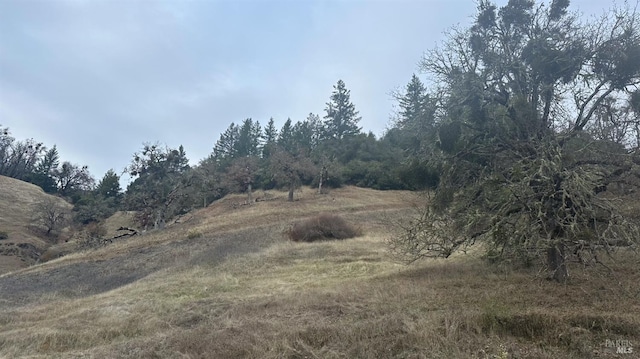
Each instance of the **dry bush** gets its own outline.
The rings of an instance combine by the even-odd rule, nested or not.
[[[288,237],[293,241],[300,242],[311,242],[320,240],[335,239],[343,239],[352,238],[361,235],[361,229],[354,227],[348,223],[342,218],[336,215],[326,214],[321,214],[317,216],[307,220],[295,223],[287,232]]]
[[[8,239],[8,233],[5,231],[0,231],[0,240],[7,239]]]
[[[105,244],[105,237],[107,233],[107,230],[103,222],[92,222],[85,227],[81,236],[79,243],[82,248],[94,248],[99,247]]]
[[[187,238],[190,239],[194,239],[199,238],[203,236],[202,232],[199,231],[195,229],[190,229],[187,233]]]

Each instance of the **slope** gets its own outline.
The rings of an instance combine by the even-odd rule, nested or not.
[[[569,286],[531,278],[531,271],[507,271],[490,267],[473,257],[460,256],[446,261],[424,261],[407,268],[389,256],[384,239],[391,235],[388,221],[408,215],[417,199],[408,192],[384,192],[355,188],[343,188],[323,197],[306,188],[294,203],[286,203],[286,194],[274,191],[261,194],[259,203],[243,205],[244,196],[228,196],[209,207],[191,213],[167,229],[124,240],[96,250],[74,254],[0,277],[0,357],[61,358],[306,358],[560,358],[619,357],[606,343],[617,340],[636,344],[640,338],[640,305],[634,296],[640,278],[636,257],[631,253],[620,253],[619,261],[608,264],[620,274],[614,279],[598,271],[577,272]],[[363,229],[363,236],[350,240],[313,243],[291,243],[282,234],[292,222],[324,212],[336,213]]]
[[[0,274],[27,266],[34,263],[37,258],[51,243],[49,239],[39,235],[30,228],[34,205],[47,199],[52,199],[61,205],[70,209],[71,205],[59,198],[45,193],[41,188],[32,184],[0,175],[0,230],[8,233],[8,238],[0,241]]]

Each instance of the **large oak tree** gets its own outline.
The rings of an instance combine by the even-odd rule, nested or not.
[[[617,9],[591,23],[580,22],[577,16],[569,11],[567,0],[555,0],[548,4],[538,4],[529,0],[511,0],[500,9],[488,1],[480,1],[474,25],[467,29],[454,29],[442,46],[427,53],[421,66],[434,80],[440,103],[437,113],[438,141],[431,154],[442,170],[440,181],[435,196],[426,210],[405,227],[404,233],[393,241],[397,249],[415,258],[426,256],[446,256],[477,241],[486,242],[489,257],[521,263],[543,258],[551,277],[564,282],[568,277],[567,263],[573,260],[589,263],[598,262],[598,254],[613,249],[612,243],[622,244],[639,241],[637,224],[625,218],[618,205],[602,193],[614,183],[638,174],[638,150],[631,141],[612,142],[610,138],[598,138],[589,128],[611,109],[618,109],[636,95],[640,81],[640,38],[637,12],[628,8]],[[626,132],[617,135],[628,140],[636,136],[633,126],[627,126]]]

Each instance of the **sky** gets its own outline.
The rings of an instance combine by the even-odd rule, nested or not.
[[[392,93],[407,84],[424,54],[446,38],[445,32],[453,26],[467,27],[472,21],[477,4],[471,0],[237,0],[157,0],[0,0],[0,125],[9,128],[13,137],[20,140],[32,138],[50,147],[56,144],[62,160],[89,167],[90,172],[99,180],[109,168],[121,173],[144,143],[161,143],[173,148],[183,145],[192,165],[209,156],[221,133],[231,124],[251,118],[265,125],[272,116],[279,128],[290,117],[294,122],[304,120],[310,112],[322,116],[334,86],[340,78],[351,92],[351,99],[362,117],[360,124],[364,131],[382,135],[396,109]],[[598,0],[573,0],[571,8],[586,14],[599,14],[612,3]]]

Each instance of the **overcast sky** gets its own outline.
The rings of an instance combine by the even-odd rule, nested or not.
[[[62,159],[87,166],[98,180],[110,167],[120,173],[144,142],[161,142],[173,147],[183,144],[192,165],[209,155],[220,134],[232,122],[238,123],[249,117],[264,124],[273,116],[279,128],[289,116],[294,121],[304,120],[310,112],[322,115],[334,84],[341,78],[351,92],[351,99],[362,117],[361,127],[380,136],[389,122],[394,106],[390,93],[408,82],[424,52],[444,39],[443,32],[454,25],[469,25],[477,5],[472,0],[284,1],[258,0],[226,1],[183,1],[0,0],[0,124],[8,127],[16,139],[34,138],[50,147],[56,144]],[[610,2],[597,0],[574,0],[571,7],[587,14],[600,13]]]

